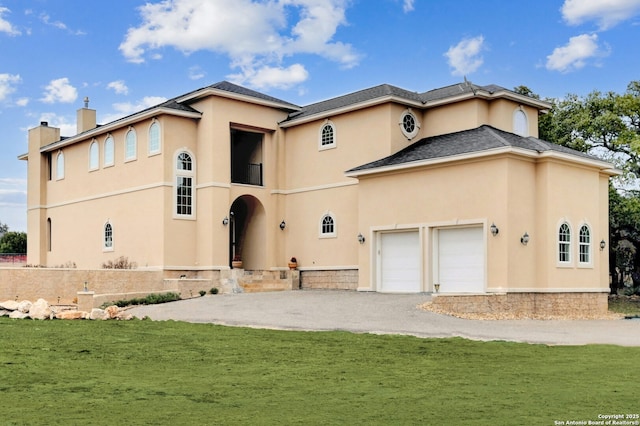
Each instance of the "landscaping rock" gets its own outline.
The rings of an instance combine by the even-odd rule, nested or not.
[[[41,298],[34,303],[32,305],[29,311],[29,315],[32,319],[43,320],[51,318],[52,312],[49,303],[45,300]]]
[[[8,301],[2,302],[0,304],[0,309],[8,310],[9,311],[13,311],[18,310],[19,303],[16,301],[6,300]]]
[[[16,319],[24,319],[29,317],[30,316],[26,313],[20,312],[19,310],[15,310],[10,313],[9,318]]]
[[[66,319],[70,320],[79,319],[84,319],[89,318],[89,314],[87,312],[81,311],[61,311],[63,312],[59,312],[54,316],[58,319]]]
[[[23,300],[18,304],[18,308],[17,310],[23,313],[28,313],[32,305],[32,302],[27,300]]]
[[[105,310],[97,308],[93,308],[89,316],[89,319],[94,320],[105,320],[109,319],[109,317],[106,312]]]
[[[106,308],[105,311],[108,316],[109,319],[117,319],[120,312],[118,307],[114,305],[113,305]]]
[[[10,316],[8,315],[13,311],[9,311],[4,309],[0,309],[0,317],[6,316]]]

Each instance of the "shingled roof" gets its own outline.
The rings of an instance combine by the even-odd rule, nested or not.
[[[581,152],[533,137],[524,137],[511,133],[503,131],[488,125],[483,125],[478,128],[425,138],[420,140],[398,152],[382,159],[350,169],[346,173],[353,173],[386,167],[395,166],[417,162],[480,152],[488,150],[509,147],[533,151],[539,153],[552,151],[592,160],[598,160],[597,158]]]

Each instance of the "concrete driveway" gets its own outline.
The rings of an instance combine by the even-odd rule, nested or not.
[[[301,290],[283,292],[212,295],[165,304],[134,307],[129,312],[140,318],[147,316],[154,320],[170,320],[275,329],[298,330],[342,330],[360,333],[401,334],[423,337],[451,337],[455,336],[484,341],[499,340],[560,345],[607,344],[627,346],[640,346],[640,320],[466,320],[421,310],[417,306],[431,299],[427,294],[387,294],[347,291]]]

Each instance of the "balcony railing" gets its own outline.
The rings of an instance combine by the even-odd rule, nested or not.
[[[257,164],[250,163],[243,167],[239,167],[233,171],[232,182],[235,183],[246,184],[251,185],[262,186],[263,184],[262,172],[263,166],[261,163]]]

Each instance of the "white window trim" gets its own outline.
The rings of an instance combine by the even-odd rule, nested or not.
[[[556,251],[555,249],[556,257],[556,261],[557,267],[562,268],[569,268],[574,266],[574,257],[573,253],[574,249],[575,234],[573,230],[573,227],[569,221],[564,219],[557,223],[557,225],[555,228],[555,237]],[[560,240],[559,236],[560,228],[564,224],[568,225],[569,230],[569,244],[568,251],[569,261],[560,261]]]
[[[193,152],[186,148],[181,148],[174,153],[173,160],[173,168],[174,172],[173,185],[172,217],[175,219],[190,220],[196,220],[196,214],[196,161]],[[177,214],[177,192],[178,188],[177,181],[178,177],[189,177],[192,179],[191,184],[191,214]],[[178,170],[177,166],[178,156],[182,153],[186,153],[190,156],[192,169],[190,171],[186,170]]]
[[[59,150],[56,156],[56,180],[61,180],[65,178],[65,158],[64,154],[62,150]]]
[[[103,168],[112,167],[115,165],[115,141],[112,135],[108,134],[103,143]],[[107,142],[110,138],[111,142],[112,152],[111,158],[111,162],[107,163]]]
[[[527,137],[530,136],[529,131],[529,121],[528,116],[522,107],[523,106],[519,106],[519,107],[515,109],[513,113],[512,120],[513,133],[514,133],[523,137]],[[518,130],[517,121],[516,121],[519,116],[523,117],[524,121],[523,126],[524,124],[524,133],[520,133],[516,130]]]
[[[114,234],[114,227],[111,221],[107,220],[103,225],[102,230],[102,246],[103,252],[113,252],[114,250],[115,243]],[[111,246],[107,246],[106,243],[106,228],[108,224],[111,228]]]
[[[318,142],[318,150],[321,151],[336,148],[337,146],[337,138],[336,125],[332,121],[327,119],[322,124],[319,129]],[[323,131],[326,126],[331,126],[333,133],[333,143],[323,145]]]
[[[129,162],[137,160],[137,144],[138,146],[137,139],[137,135],[135,130],[133,127],[129,127],[129,128],[125,134],[124,149],[124,163]],[[134,149],[133,156],[129,157],[127,157],[128,145],[128,138],[129,134],[133,134],[134,136]]]
[[[161,154],[162,152],[162,129],[159,121],[154,118],[149,126],[147,133],[148,139],[147,149],[147,153],[149,157]],[[158,129],[158,149],[153,151],[151,149],[151,129],[155,124]]]
[[[404,136],[409,140],[411,140],[417,136],[420,130],[421,124],[419,120],[417,115],[413,112],[411,108],[407,108],[401,113],[398,124],[401,131]],[[414,120],[415,126],[414,130],[408,133],[404,127],[404,118],[409,115],[412,116]]]
[[[587,222],[583,222],[578,226],[577,242],[576,247],[577,253],[576,251],[577,264],[579,268],[593,268],[593,258],[594,254],[593,247],[594,249],[593,232],[592,227]],[[581,243],[580,238],[580,232],[584,226],[589,232],[589,241],[587,245],[589,258],[588,262],[582,262],[580,258],[580,250],[581,246],[586,245]]]
[[[319,225],[318,232],[319,238],[323,239],[332,238],[337,238],[337,224],[336,215],[328,210],[327,212],[323,213],[319,221]],[[329,233],[323,233],[323,222],[326,217],[330,217],[333,221],[333,232]]]
[[[89,145],[89,162],[88,167],[90,172],[94,171],[99,170],[100,166],[100,148],[98,143],[94,138]],[[96,159],[96,163],[94,166],[92,163],[92,149],[95,147],[97,157]]]

